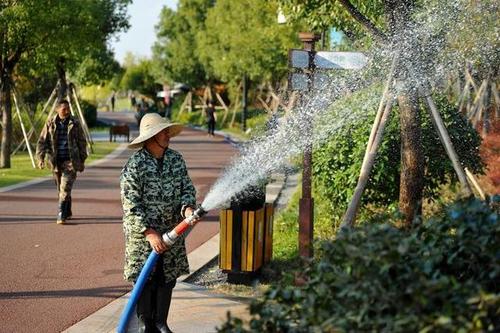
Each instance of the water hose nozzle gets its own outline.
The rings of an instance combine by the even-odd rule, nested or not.
[[[186,219],[190,221],[189,222],[198,220],[208,213],[201,205],[197,205],[196,209],[195,210],[191,216]]]
[[[165,243],[170,246],[174,244],[178,237],[184,233],[190,226],[194,226],[203,216],[207,214],[207,211],[199,204],[193,213],[193,214],[186,218],[181,222],[171,231],[162,235],[162,238]]]

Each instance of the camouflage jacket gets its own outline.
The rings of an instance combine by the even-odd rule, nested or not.
[[[187,172],[186,166],[181,154],[171,149],[165,150],[162,168],[159,168],[159,162],[144,148],[132,154],[122,171],[120,182],[121,188],[121,198],[124,212],[123,225],[125,236],[125,257],[124,278],[129,281],[134,282],[137,278],[147,258],[152,250],[143,233],[147,228],[151,228],[162,234],[172,229],[182,220],[181,211],[183,205],[195,206],[195,189]],[[180,237],[176,243],[163,254],[164,270],[166,281],[171,281],[183,274],[189,273],[184,237]]]
[[[82,128],[78,120],[70,115],[68,126],[68,144],[70,159],[75,170],[80,172],[84,170],[84,163],[87,157],[86,139]],[[54,171],[57,171],[57,142],[56,123],[57,115],[46,123],[41,133],[37,144],[36,155],[38,161],[43,161],[46,155],[49,164]]]

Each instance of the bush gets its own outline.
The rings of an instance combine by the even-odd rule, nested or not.
[[[498,332],[500,325],[500,217],[484,202],[471,199],[457,202],[447,208],[444,214],[416,227],[410,231],[396,229],[390,224],[366,224],[353,230],[342,232],[336,240],[323,243],[319,260],[312,263],[305,271],[308,281],[301,287],[279,284],[269,289],[262,300],[254,301],[250,307],[251,319],[247,325],[237,318],[229,317],[218,332],[463,332]]]
[[[90,102],[85,100],[81,100],[80,103],[81,108],[86,122],[89,128],[97,125],[97,106]]]
[[[326,144],[314,152],[313,166],[314,180],[323,194],[339,212],[344,212],[351,198],[359,176],[362,162],[374,117],[374,114],[362,118],[358,121],[347,125],[340,131]],[[371,203],[377,205],[389,205],[398,201],[400,177],[400,153],[399,116],[398,107],[394,107],[392,116],[386,127],[383,139],[363,197],[363,204]],[[429,199],[433,199],[437,197],[440,186],[450,181],[454,183],[458,180],[451,163],[441,143],[427,112],[423,109],[421,113],[422,125],[422,138],[425,162],[424,196]],[[482,173],[484,166],[479,155],[480,137],[474,129],[458,111],[443,97],[438,96],[434,98],[449,133],[456,151],[463,166],[476,173]],[[377,110],[378,99],[371,98],[374,89],[359,93],[348,101],[342,101],[333,107],[349,108],[355,113],[366,114],[366,109]],[[365,104],[368,99],[370,105]]]

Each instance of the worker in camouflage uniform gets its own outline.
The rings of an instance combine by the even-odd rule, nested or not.
[[[39,168],[44,169],[46,156],[49,164],[52,169],[58,192],[59,204],[59,209],[56,222],[59,224],[64,224],[66,220],[72,216],[71,206],[72,204],[71,193],[74,182],[77,176],[77,171],[81,173],[84,169],[84,164],[87,157],[86,140],[83,130],[79,121],[70,114],[70,106],[67,100],[61,100],[56,107],[57,116],[47,120],[38,141],[36,154]]]
[[[182,129],[182,125],[172,123],[154,112],[143,116],[140,127],[140,135],[128,147],[133,148],[142,148],[131,156],[122,171],[121,178],[121,196],[124,214],[123,223],[126,243],[124,276],[127,281],[135,282],[151,251],[155,251],[161,255],[139,298],[137,306],[137,315],[139,322],[140,332],[171,332],[166,322],[170,305],[172,292],[178,277],[189,272],[185,243],[183,236],[169,249],[161,238],[162,234],[171,230],[185,217],[192,215],[195,204],[195,189],[188,175],[186,165],[180,153],[168,148],[170,138],[179,134]]]

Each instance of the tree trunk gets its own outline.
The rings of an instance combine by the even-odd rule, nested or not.
[[[68,84],[67,86],[65,67],[65,59],[64,57],[60,57],[57,62],[56,65],[56,69],[58,77],[59,85],[58,94],[57,92],[58,100],[59,101],[60,101],[67,98]]]
[[[424,175],[424,160],[421,137],[421,124],[417,99],[415,93],[407,93],[409,94],[397,96],[400,109],[401,151],[400,195],[399,196],[399,208],[404,217],[402,222],[404,227],[410,227],[416,216],[421,215]]]
[[[4,74],[2,79],[0,93],[0,100],[3,107],[2,118],[2,139],[0,147],[0,168],[11,168],[11,161],[10,157],[11,153],[12,127],[12,115],[11,92],[10,78],[8,75]]]
[[[418,67],[417,58],[414,54],[415,50],[414,40],[405,33],[412,22],[411,15],[414,9],[414,0],[385,0],[384,5],[389,28],[389,35],[393,44],[393,48],[399,50],[402,58],[397,73],[398,86],[403,87],[398,96],[398,101],[400,113],[401,151],[400,187],[399,200],[399,208],[404,217],[402,223],[404,227],[410,227],[416,216],[420,215],[423,194],[424,174],[424,160],[421,135],[421,123],[420,119],[417,92],[412,86],[411,79],[412,67]]]

